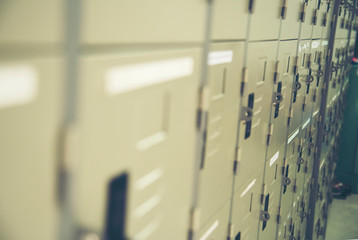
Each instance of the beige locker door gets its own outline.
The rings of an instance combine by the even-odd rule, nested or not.
[[[210,97],[210,101],[208,115],[208,123],[206,137],[206,146],[204,158],[201,164],[200,177],[199,202],[199,207],[201,214],[201,224],[205,224],[212,216],[224,204],[231,199],[232,194],[233,172],[233,166],[235,154],[240,101],[240,79],[242,66],[244,42],[236,42],[234,43],[218,43],[212,44],[208,58]],[[227,212],[227,219],[229,219],[229,212]]]
[[[292,39],[298,39],[300,22],[300,14],[302,6],[302,0],[288,0],[287,3],[286,17],[282,20],[281,25],[281,37],[280,35],[281,40]]]
[[[263,40],[271,40],[278,39],[279,35],[280,20],[281,6],[281,2],[276,0],[258,0],[253,2],[253,11],[250,22],[250,35],[249,40],[256,40],[254,41]]]
[[[302,194],[299,204],[299,212],[300,230],[300,235],[301,237],[306,235],[306,227],[307,223],[308,215],[307,216],[309,205],[309,199],[310,195],[305,193]]]
[[[242,0],[226,0],[228,1],[215,0],[213,6],[212,34],[211,39],[216,40],[230,40],[245,39],[246,37],[248,17],[248,1]]]
[[[304,22],[302,22],[300,39],[311,39],[312,37],[314,25],[312,23],[316,8],[317,4],[316,3],[317,0],[307,0],[309,1],[304,1],[302,2],[301,11],[305,8],[305,17]]]
[[[64,29],[64,1],[58,0],[25,0],[21,1],[1,1],[0,6],[0,44],[57,44],[61,42],[64,37],[63,35]],[[42,47],[47,45],[41,45]]]
[[[300,218],[294,213],[293,212],[292,221],[292,222],[290,226],[290,236],[294,237],[292,238],[295,239],[299,239],[300,231]],[[303,238],[306,236],[301,237]],[[295,212],[295,210],[292,211]]]
[[[332,1],[330,2],[327,1],[329,0],[324,0],[326,1],[321,1],[323,2],[322,6],[322,10],[324,10],[324,15],[321,23],[323,28],[322,38],[327,38],[328,40],[330,33],[332,16],[333,12],[334,5]]]
[[[280,205],[281,211],[282,216],[287,216],[291,212],[293,200],[293,196],[294,192],[293,191],[295,180],[296,163],[298,159],[299,129],[298,129],[291,135],[290,135],[287,141],[286,159],[287,163],[284,171],[284,175],[282,181],[283,185],[281,189],[281,201]]]
[[[197,235],[199,240],[220,239],[227,239],[228,234],[229,220],[229,214],[231,205],[231,201],[228,201],[210,217],[210,219],[206,221],[206,223],[201,226],[198,231]]]
[[[274,77],[274,62],[277,46],[277,41],[271,41],[269,42],[262,42],[250,43],[248,47],[249,52],[247,69],[248,73],[248,80],[244,88],[243,101],[242,117],[241,121],[239,138],[240,160],[237,167],[235,182],[235,189],[241,188],[247,184],[254,173],[264,168],[267,142],[268,127],[270,118],[270,112],[272,101],[274,85],[273,77]],[[246,113],[248,117],[244,117]]]
[[[95,0],[83,1],[82,8],[82,31],[81,42],[85,44],[109,44],[142,43],[161,43],[198,42],[202,42],[205,36],[205,26],[207,5],[207,1],[203,0],[183,0],[179,1],[171,0],[154,0],[150,1],[132,0],[109,0],[102,2]]]
[[[63,86],[62,67],[62,60],[54,57],[39,58],[8,60],[1,59],[0,67],[0,188],[2,193],[0,200],[0,238],[12,240],[33,239],[43,240],[56,239],[58,232],[57,226],[59,217],[57,192],[58,152],[62,103],[62,90]]]
[[[277,239],[280,240],[289,240],[290,232],[289,233],[290,217],[292,216],[288,215],[290,216],[284,216],[281,220],[281,222],[278,229]]]
[[[312,20],[313,28],[312,38],[314,39],[318,39],[322,38],[323,30],[323,28],[322,23],[326,16],[326,14],[325,16],[326,10],[325,1],[320,0],[320,1],[318,0],[315,5],[315,7]]]
[[[318,217],[315,221],[314,228],[314,230],[312,238],[314,240],[319,240],[324,238],[322,238],[323,228],[323,221],[319,218]]]
[[[241,236],[241,239],[257,239],[258,235],[258,230],[260,218],[260,201],[262,186],[262,182],[263,170],[257,170],[250,178],[248,184],[243,186],[235,191],[233,198],[232,217],[233,230],[235,236]]]
[[[292,83],[294,78],[294,74],[293,72],[296,52],[297,44],[296,39],[291,41],[284,41],[280,42],[279,51],[279,64],[280,68],[277,83],[274,88],[275,93],[279,98],[282,94],[282,100],[272,105],[271,122],[273,126],[271,139],[271,143],[268,147],[267,157],[273,156],[277,152],[281,146],[286,140],[287,136],[287,132],[289,112],[292,92]]]
[[[188,231],[195,149],[196,129],[196,117],[201,53],[200,49],[192,49],[135,53],[131,54],[122,53],[99,56],[85,56],[80,59],[80,69],[79,132],[81,140],[81,152],[76,174],[74,215],[79,226],[99,234],[105,231],[107,212],[112,212],[107,203],[112,195],[126,196],[123,207],[127,211],[121,222],[123,224],[114,228],[122,228],[126,237],[133,239],[185,239]],[[128,177],[124,192],[110,192],[109,183],[125,173]],[[107,221],[107,227],[113,223]]]
[[[284,154],[286,146],[284,142],[275,154],[269,156],[266,162],[264,182],[266,191],[265,192],[264,198],[261,204],[261,211],[268,213],[270,217],[268,220],[260,219],[259,230],[259,239],[275,239],[277,228],[277,217],[279,213],[279,205],[282,181],[282,167],[284,159]]]
[[[306,41],[300,41],[299,46],[298,57],[297,66],[297,73],[294,79],[292,101],[292,117],[290,122],[289,135],[293,133],[301,124],[301,120],[303,109],[303,105],[307,100],[305,95],[307,88],[307,84],[306,84],[309,74],[309,70],[307,66],[310,55],[310,40]]]

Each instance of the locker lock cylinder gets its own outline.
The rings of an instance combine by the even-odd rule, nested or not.
[[[297,164],[300,165],[304,164],[305,160],[303,159],[305,158],[299,157],[297,159]]]
[[[309,142],[311,143],[308,143],[307,147],[310,149],[312,149],[316,146],[315,145],[313,142]]]
[[[244,107],[242,108],[241,117],[241,121],[245,122],[249,122],[252,119],[253,115],[253,109],[248,107]]]
[[[306,11],[307,5],[306,4],[308,3],[304,2],[302,6],[302,8],[300,14],[300,18],[301,22],[304,22],[305,21]]]
[[[305,218],[307,215],[307,213],[303,211],[300,213],[300,217],[303,218]]]
[[[275,105],[279,104],[283,101],[283,97],[282,93],[276,92],[273,94],[273,104]]]
[[[266,211],[261,211],[260,214],[260,220],[262,221],[266,221],[270,220],[270,214]]]

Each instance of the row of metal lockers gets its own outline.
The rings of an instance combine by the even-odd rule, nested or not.
[[[330,192],[338,151],[348,73],[355,43],[357,26],[357,1],[339,0],[156,0],[145,1],[133,0],[82,1],[38,0],[17,1],[1,0],[0,8],[0,239],[13,240],[146,240],[223,240],[324,239],[329,204],[331,200]]]

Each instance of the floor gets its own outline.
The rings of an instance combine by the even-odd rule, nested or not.
[[[354,239],[358,239],[358,194],[348,196],[345,200],[334,199],[332,204],[329,210],[328,216],[328,222],[326,236],[326,240],[339,240]]]

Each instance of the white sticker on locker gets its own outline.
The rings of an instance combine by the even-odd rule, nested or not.
[[[302,128],[302,130],[310,123],[311,119],[310,117],[303,125]]]
[[[335,97],[332,98],[332,102],[333,100],[334,102],[337,97],[337,94],[333,96]]]
[[[22,65],[17,66],[0,66],[0,108],[12,107],[12,106],[24,104],[31,102],[36,96],[38,91],[37,74],[33,67]]]
[[[215,65],[232,62],[233,56],[233,51],[213,51],[215,52],[210,52],[208,58],[208,65]]]
[[[312,48],[314,49],[318,48],[320,44],[320,40],[315,40],[317,41],[312,41]]]
[[[207,237],[211,237],[210,236],[219,225],[219,221],[217,219],[210,227],[203,235],[200,239],[201,240],[205,240],[209,238]]]
[[[279,150],[270,160],[270,168],[278,158],[279,156]]]
[[[194,67],[194,61],[192,57],[188,57],[174,59],[148,62],[131,65],[127,65],[119,67],[115,67],[110,69],[106,72],[105,83],[105,89],[110,95],[114,95],[157,84],[192,75]]]
[[[299,129],[298,129],[289,137],[288,142],[288,144],[298,135],[299,131]]]
[[[240,196],[242,199],[243,195],[244,197],[245,195],[254,185],[256,181],[256,179],[253,179],[251,182],[245,189],[241,194]]]

